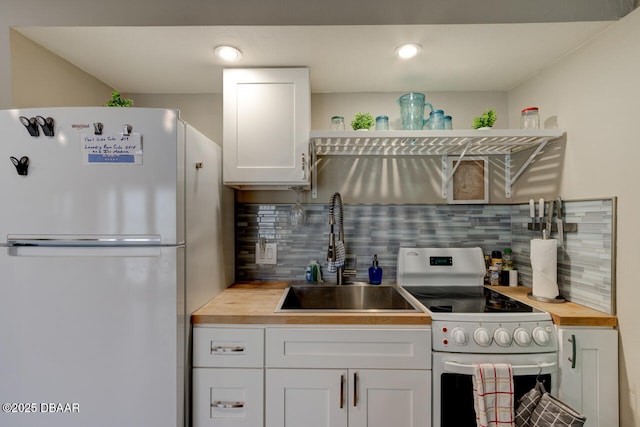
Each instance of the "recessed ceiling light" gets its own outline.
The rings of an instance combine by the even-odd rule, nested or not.
[[[232,61],[237,61],[243,56],[240,50],[232,46],[223,45],[221,46],[217,46],[214,50],[215,54],[220,58],[225,61],[234,62]]]
[[[415,56],[420,52],[421,48],[419,44],[414,43],[405,44],[400,46],[396,49],[396,53],[400,58],[405,59],[411,58]]]

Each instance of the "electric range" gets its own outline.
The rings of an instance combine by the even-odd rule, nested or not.
[[[411,295],[417,302],[430,311],[432,319],[433,351],[475,353],[532,353],[557,351],[555,331],[549,314],[484,286],[486,269],[482,249],[477,248],[400,248],[398,254],[397,283]]]
[[[473,387],[474,372],[478,363],[494,363],[509,364],[513,376],[514,398],[518,399],[539,381],[543,382],[548,391],[558,393],[558,346],[556,333],[549,314],[500,293],[490,287],[484,287],[485,266],[483,253],[480,248],[400,248],[398,255],[397,283],[420,305],[430,311],[432,320],[432,425],[439,427],[474,425],[476,421],[474,408]]]

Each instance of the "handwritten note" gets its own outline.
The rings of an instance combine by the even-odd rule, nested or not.
[[[112,163],[123,164],[133,164],[138,165],[142,164],[143,154],[141,138],[140,134],[133,133],[129,135],[119,134],[114,133],[110,134],[105,134],[101,135],[95,135],[85,134],[81,135],[81,147],[83,158],[85,164],[108,164]]]

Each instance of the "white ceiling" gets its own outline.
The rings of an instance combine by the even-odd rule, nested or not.
[[[16,30],[112,87],[126,93],[220,93],[222,89],[222,71],[224,67],[265,67],[308,66],[311,71],[311,83],[313,92],[485,91],[508,90],[522,83],[607,28],[613,21],[592,21],[586,22],[446,25],[274,26],[52,27],[20,27]],[[231,65],[224,64],[213,55],[213,48],[220,44],[229,44],[239,47],[243,53],[242,60]],[[397,46],[406,42],[416,42],[422,45],[422,54],[410,60],[399,60],[392,53]]]

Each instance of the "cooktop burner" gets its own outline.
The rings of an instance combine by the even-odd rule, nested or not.
[[[433,313],[525,313],[540,312],[540,311],[528,305],[492,290],[482,286],[459,286],[455,287],[445,286],[413,286],[404,288],[408,292]]]

